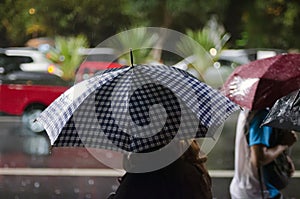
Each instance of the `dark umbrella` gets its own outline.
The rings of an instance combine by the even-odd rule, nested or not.
[[[53,146],[80,146],[100,148],[124,152],[137,152],[152,151],[167,145],[173,140],[177,140],[204,137],[213,137],[215,131],[225,120],[230,114],[239,109],[239,107],[222,94],[203,83],[184,71],[163,65],[138,65],[134,66],[108,70],[89,79],[75,85],[63,94],[44,111],[37,119],[45,128]]]
[[[265,125],[283,129],[299,131],[300,133],[300,90],[292,92],[288,95],[283,97],[276,101],[274,105],[270,110],[263,122],[262,125]]]
[[[222,92],[233,101],[243,107],[245,107],[251,110],[258,110],[267,107],[271,107],[277,99],[286,95],[291,92],[300,88],[300,56],[299,52],[294,54],[283,54],[272,57],[254,61],[236,68],[226,81],[222,88]]]

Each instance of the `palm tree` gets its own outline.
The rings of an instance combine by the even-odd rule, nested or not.
[[[82,48],[88,47],[88,43],[86,37],[82,35],[77,35],[79,36],[71,37],[67,37],[57,36],[55,39],[55,49],[53,49],[49,52],[48,53],[52,59],[54,61],[60,64],[63,74],[62,78],[69,81],[73,81],[75,78],[75,72],[77,68],[83,60],[83,58],[79,53],[79,49]]]
[[[213,61],[217,59],[221,51],[228,40],[229,40],[230,36],[227,32],[226,34],[223,26],[219,25],[215,17],[212,17],[208,22],[206,26],[201,30],[194,31],[190,30],[187,30],[186,33],[189,37],[183,38],[177,43],[177,47],[179,51],[185,54],[188,59],[188,68],[194,68],[202,77],[205,72],[209,67],[213,66]]]
[[[127,30],[120,33],[109,39],[108,46],[116,50],[117,54],[121,57],[119,57],[119,62],[125,65],[129,65],[131,64],[130,60],[129,49],[132,49],[134,59],[134,63],[141,64],[147,64],[145,63],[160,61],[155,59],[151,53],[151,51],[155,44],[158,40],[158,35],[154,33],[147,32],[147,28],[132,28],[134,29]]]

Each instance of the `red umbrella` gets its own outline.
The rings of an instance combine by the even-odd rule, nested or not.
[[[291,92],[300,88],[300,53],[295,53],[293,54],[283,54],[268,58],[257,60],[244,65],[242,65],[236,68],[226,81],[221,90],[230,99],[241,106],[253,110],[258,110],[266,107],[270,107],[274,104],[276,100],[290,93]]]

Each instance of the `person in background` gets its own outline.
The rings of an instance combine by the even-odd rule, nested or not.
[[[205,165],[207,158],[206,156],[200,156],[200,147],[196,141],[192,141],[186,151],[175,161],[169,165],[161,169],[154,171],[143,173],[131,173],[127,172],[120,181],[120,185],[115,194],[110,195],[109,199],[175,199],[212,199],[211,178]]]
[[[284,151],[294,144],[297,140],[297,136],[295,132],[285,132],[280,144],[274,146],[270,146],[270,139],[274,129],[266,126],[260,127],[261,123],[267,115],[268,110],[265,109],[257,111],[242,110],[240,113],[237,124],[235,146],[235,173],[230,185],[230,193],[232,199],[254,199],[262,198],[277,199],[282,198],[281,192],[277,189],[260,175],[259,168],[271,162]],[[291,175],[295,168],[290,160],[291,168]]]

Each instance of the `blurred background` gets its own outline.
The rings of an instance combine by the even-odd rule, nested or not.
[[[99,71],[109,68],[119,67],[130,62],[128,54],[120,56],[118,50],[110,46],[98,46],[103,41],[123,31],[132,30],[130,39],[124,35],[117,38],[117,43],[125,49],[135,46],[152,45],[151,49],[133,51],[136,63],[161,63],[178,67],[188,71],[214,88],[219,89],[234,69],[239,66],[255,60],[289,52],[299,52],[300,46],[300,2],[296,0],[285,1],[281,0],[246,0],[242,1],[234,0],[213,1],[193,0],[112,0],[88,0],[84,1],[66,0],[57,1],[43,0],[18,1],[2,0],[0,4],[0,143],[0,198],[104,198],[118,187],[117,177],[123,174],[113,170],[98,162],[86,149],[51,150],[48,138],[43,128],[33,123],[34,118],[62,93],[74,84],[90,77]],[[235,126],[238,113],[235,113],[225,124],[222,132],[213,149],[208,155],[208,168],[213,178],[214,198],[229,198],[229,184],[233,174]],[[172,53],[160,50],[169,41],[163,32],[159,35],[149,33],[140,27],[158,27],[170,29],[186,35],[202,46],[200,50],[185,40],[177,40],[173,47],[187,56],[180,57]],[[296,144],[292,151],[297,171],[289,186],[284,191],[287,198],[300,198],[300,192],[297,188],[300,178],[298,171],[300,167],[300,145]],[[113,159],[111,153],[106,155]]]

